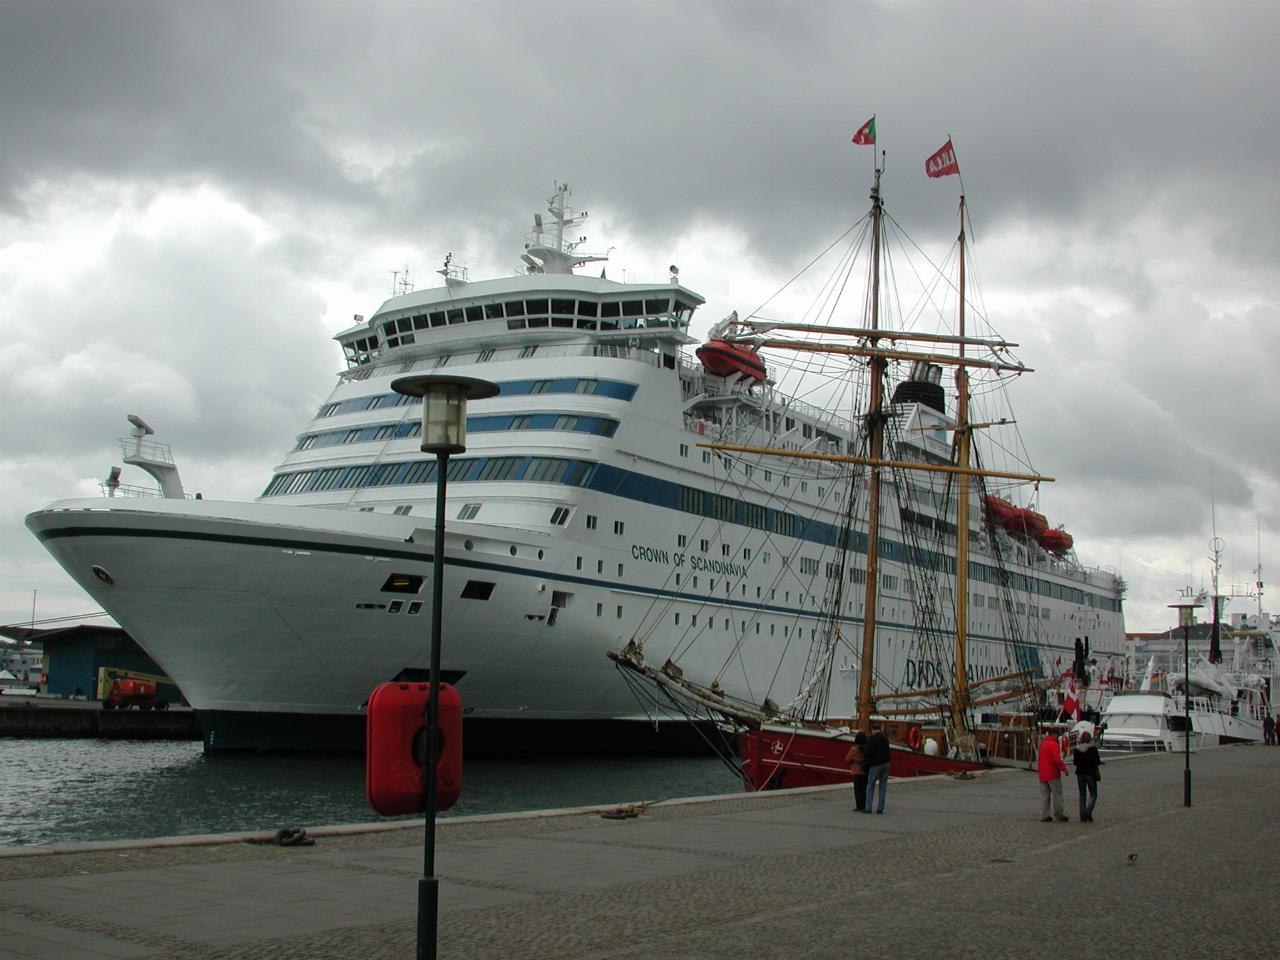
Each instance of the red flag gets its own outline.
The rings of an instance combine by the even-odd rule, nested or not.
[[[928,176],[932,178],[937,178],[950,175],[959,175],[959,169],[950,137],[946,144],[925,161],[925,169]]]
[[[875,118],[874,116],[861,126],[855,133],[852,138],[852,143],[860,145],[874,145],[876,141]]]
[[[1063,711],[1077,721],[1080,719],[1080,713],[1079,704],[1075,696],[1076,689],[1074,681],[1069,686],[1068,690],[1063,702]]]

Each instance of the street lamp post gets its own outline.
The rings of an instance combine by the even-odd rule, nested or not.
[[[466,404],[469,399],[480,399],[497,395],[500,390],[496,384],[475,378],[429,375],[397,378],[390,386],[399,394],[423,398],[423,406],[420,450],[437,456],[436,505],[432,570],[432,597],[429,694],[425,719],[425,761],[423,767],[425,802],[424,871],[419,883],[418,902],[417,960],[434,960],[437,953],[438,881],[434,875],[435,833],[438,797],[435,772],[439,747],[439,696],[446,483],[450,454],[465,452]]]
[[[1189,636],[1194,610],[1202,607],[1201,603],[1185,601],[1168,605],[1179,612],[1179,621],[1183,629],[1184,645],[1184,807],[1191,807],[1191,799],[1190,744],[1191,740],[1189,672],[1190,668],[1189,647]]]

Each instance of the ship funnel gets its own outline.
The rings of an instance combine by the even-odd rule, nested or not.
[[[945,393],[941,385],[942,370],[940,365],[922,361],[914,361],[908,379],[899,384],[893,394],[892,403],[919,403],[945,414]]]

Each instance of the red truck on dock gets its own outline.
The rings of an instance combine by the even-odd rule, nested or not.
[[[119,677],[113,680],[107,694],[102,701],[102,709],[107,710],[117,709],[127,710],[134,706],[141,710],[166,710],[169,706],[168,702],[158,698],[156,685],[153,681],[132,677]]]

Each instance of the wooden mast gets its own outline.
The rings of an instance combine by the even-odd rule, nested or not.
[[[971,748],[969,713],[971,706],[967,670],[967,635],[969,600],[968,576],[969,542],[971,428],[969,422],[968,368],[964,363],[966,328],[965,201],[962,193],[960,200],[958,341],[961,363],[956,366],[955,380],[958,394],[956,417],[957,479],[956,520],[957,540],[955,590],[955,612],[954,693],[951,704],[951,723],[957,746],[962,749]]]
[[[864,596],[863,629],[857,709],[857,726],[868,729],[874,706],[872,694],[874,676],[874,653],[878,600],[878,557],[880,526],[880,466],[869,465],[869,480],[866,579]],[[883,382],[887,366],[886,358],[873,355],[870,359],[870,394],[865,424],[869,432],[869,460],[882,461],[884,435]],[[880,192],[881,167],[877,167],[871,196],[872,206],[872,277],[869,339],[872,347],[878,346],[882,202]]]

